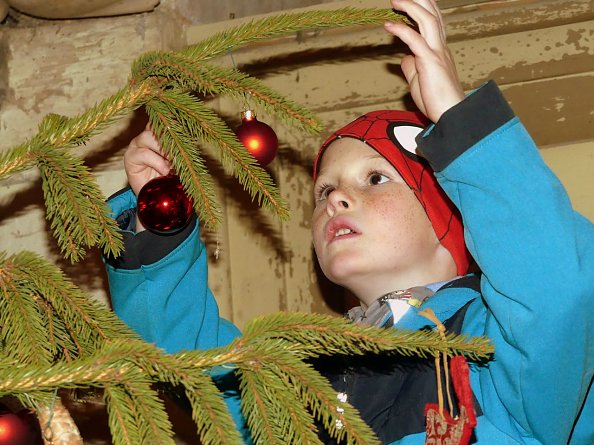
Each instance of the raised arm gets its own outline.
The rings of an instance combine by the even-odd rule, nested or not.
[[[197,217],[193,218],[188,227],[173,235],[159,235],[144,229],[136,219],[136,195],[145,183],[157,176],[167,174],[171,167],[163,155],[157,140],[148,128],[130,142],[123,160],[131,189],[121,191],[109,200],[113,213],[123,230],[125,253],[120,257],[106,259],[112,304],[115,312],[147,341],[154,343],[169,352],[176,352],[186,349],[205,349],[226,344],[239,335],[239,331],[230,323],[219,316],[217,304],[208,286],[207,254],[206,249],[200,238]]]
[[[463,99],[459,96],[461,89],[453,61],[446,45],[443,21],[435,2],[427,0],[393,0],[392,6],[407,13],[418,24],[419,32],[400,24],[386,24],[386,30],[403,40],[413,53],[403,59],[402,67],[416,105],[436,124],[418,139],[419,150],[430,162],[441,185],[460,210],[463,217],[466,243],[482,272],[481,289],[483,300],[467,312],[466,328],[474,334],[484,334],[493,339],[496,353],[493,361],[477,372],[477,381],[481,388],[481,409],[496,428],[517,439],[536,438],[542,443],[567,443],[572,433],[576,443],[590,443],[594,434],[589,417],[594,407],[593,397],[589,393],[594,371],[594,241],[594,225],[575,212],[564,188],[543,161],[534,143],[494,83],[490,82]],[[473,330],[479,325],[482,332]]]

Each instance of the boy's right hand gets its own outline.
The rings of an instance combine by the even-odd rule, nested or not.
[[[170,172],[171,166],[169,162],[166,158],[155,136],[148,125],[146,129],[134,138],[131,141],[124,155],[124,165],[129,184],[136,196],[144,185],[150,180],[156,177],[166,175]]]

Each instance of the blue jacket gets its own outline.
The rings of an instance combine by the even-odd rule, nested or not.
[[[441,185],[460,210],[464,221],[466,243],[481,270],[480,293],[468,288],[449,288],[439,291],[420,308],[431,307],[440,320],[446,320],[468,303],[461,328],[463,334],[488,336],[495,343],[495,356],[488,366],[471,366],[471,383],[480,414],[475,432],[478,444],[594,444],[594,399],[592,388],[594,369],[594,225],[574,211],[564,188],[544,163],[526,130],[514,115],[494,83],[489,82],[448,112],[418,139],[419,149],[431,164]],[[152,233],[125,233],[126,254],[118,260],[107,262],[112,301],[115,312],[145,339],[171,352],[224,345],[240,334],[230,323],[220,318],[216,303],[208,287],[206,254],[195,220],[183,233],[164,241]],[[115,215],[124,214],[135,207],[135,197],[127,191],[109,200]],[[398,322],[397,327],[416,329],[428,326],[428,320],[411,310]],[[406,445],[424,443],[425,432],[419,431],[387,443]],[[237,416],[237,399],[229,403]],[[159,241],[168,245],[159,249]]]

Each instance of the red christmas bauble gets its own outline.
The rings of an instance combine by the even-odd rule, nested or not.
[[[37,422],[33,415],[25,410],[18,413],[13,413],[7,410],[0,410],[0,445],[34,445],[39,443],[38,431],[36,427]]]
[[[138,218],[145,228],[160,234],[173,234],[183,229],[188,223],[191,217],[193,210],[193,204],[191,198],[186,194],[180,181],[178,175],[168,175],[155,178],[145,184],[140,191],[137,198],[137,204]]]
[[[278,148],[278,139],[276,134],[272,128],[266,124],[257,120],[255,113],[249,110],[242,113],[242,123],[236,130],[236,134],[238,138],[249,152],[251,153],[261,166],[266,166],[273,160],[276,155]]]

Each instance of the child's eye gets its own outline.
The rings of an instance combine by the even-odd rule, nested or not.
[[[372,185],[377,185],[382,184],[388,181],[389,181],[389,177],[379,172],[374,171],[369,174],[368,179],[369,183]]]
[[[318,201],[325,200],[334,189],[333,187],[327,184],[322,184],[318,187],[316,187],[315,196],[316,201]]]

